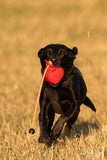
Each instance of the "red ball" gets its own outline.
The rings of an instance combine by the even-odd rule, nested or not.
[[[45,77],[45,81],[47,81],[47,82],[55,85],[59,83],[62,79],[64,75],[64,69],[61,67],[56,67],[48,62],[49,61],[45,60],[46,64],[46,67],[49,65],[49,67],[46,73]],[[43,75],[44,73],[46,69],[47,68],[45,68],[43,72]]]

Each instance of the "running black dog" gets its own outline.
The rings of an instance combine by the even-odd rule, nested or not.
[[[94,111],[96,111],[96,110],[93,104],[90,99],[86,96],[87,90],[86,85],[85,83],[82,75],[78,68],[74,66],[73,62],[78,52],[78,50],[75,46],[72,50],[64,45],[56,44],[51,44],[47,46],[46,47],[39,50],[38,55],[39,56],[42,68],[41,70],[43,75],[43,72],[46,66],[46,64],[45,60],[50,61],[51,61],[54,66],[57,67],[62,67],[64,70],[64,76],[61,81],[57,84],[55,85],[44,81],[41,93],[40,100],[40,111],[39,118],[40,132],[40,136],[38,140],[41,143],[45,143],[49,144],[50,143],[58,138],[62,130],[65,123],[66,123],[65,129],[65,134],[68,135],[68,131],[70,131],[72,125],[77,119],[78,115],[80,111],[80,105],[83,104],[87,105],[89,107]],[[61,115],[53,127],[52,127],[54,119],[55,113],[61,114]]]

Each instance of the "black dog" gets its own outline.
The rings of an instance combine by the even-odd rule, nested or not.
[[[93,104],[90,99],[86,96],[87,90],[83,77],[79,69],[74,66],[73,62],[78,52],[77,48],[75,46],[72,50],[64,45],[56,44],[51,44],[39,50],[38,54],[42,67],[42,74],[46,66],[46,62],[43,60],[51,61],[55,67],[62,67],[64,70],[64,76],[60,82],[56,85],[51,84],[45,81],[44,82],[41,93],[40,100],[40,111],[39,118],[40,132],[40,136],[38,140],[41,143],[49,143],[53,141],[51,140],[56,140],[60,134],[62,130],[65,123],[66,123],[65,129],[70,131],[72,125],[77,119],[78,115],[80,111],[80,104],[84,104],[88,106],[94,111],[96,111],[96,110]],[[53,123],[55,114],[56,113],[62,114],[61,115],[52,128]],[[67,134],[66,130],[65,133]]]

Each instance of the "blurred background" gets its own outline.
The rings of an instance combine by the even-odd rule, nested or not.
[[[36,99],[41,79],[40,69],[40,65],[39,60],[37,56],[39,49],[51,43],[59,43],[64,44],[71,48],[75,46],[77,47],[79,52],[75,61],[75,65],[80,68],[84,76],[87,85],[88,91],[88,95],[92,100],[96,107],[97,111],[96,115],[89,109],[83,106],[81,108],[82,112],[80,114],[79,119],[77,123],[83,122],[98,123],[103,127],[103,131],[99,131],[99,135],[106,135],[104,134],[107,130],[107,86],[107,1],[103,0],[93,0],[95,1],[85,0],[78,1],[74,0],[30,0],[17,0],[0,0],[0,131],[0,139],[1,143],[6,142],[4,145],[4,149],[5,150],[1,149],[1,158],[5,152],[4,158],[9,157],[9,151],[8,150],[9,146],[17,144],[18,145],[17,141],[21,141],[24,145],[26,135],[31,123]],[[39,135],[38,117],[37,115],[36,124],[37,128],[36,137],[40,136]],[[16,153],[15,151],[16,155],[20,155],[20,152]],[[15,155],[13,152],[10,155]],[[103,141],[105,144],[105,137]],[[98,141],[97,137],[95,141]],[[11,138],[12,142],[9,142]],[[23,143],[22,140],[24,136]],[[39,106],[38,111],[39,113]]]

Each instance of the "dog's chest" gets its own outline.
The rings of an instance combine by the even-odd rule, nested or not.
[[[65,88],[61,88],[57,90],[52,88],[46,88],[45,92],[50,101],[51,104],[53,108],[56,113],[61,114],[64,112],[64,108],[62,108],[61,104],[66,101],[71,101],[72,100],[72,96],[69,90]]]
[[[54,109],[55,113],[62,114],[63,112],[63,111],[60,104],[59,105],[58,101],[53,101],[52,103],[53,111]]]
[[[54,109],[55,113],[62,114],[63,112],[62,107],[61,109],[61,105],[59,101],[59,94],[56,90],[49,88],[51,89],[46,89],[45,92],[50,101],[51,104],[53,109]]]

